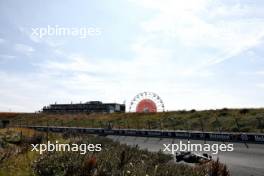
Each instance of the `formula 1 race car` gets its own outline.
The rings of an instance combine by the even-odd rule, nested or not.
[[[185,161],[183,162],[190,163],[196,163],[201,164],[209,162],[212,160],[212,156],[208,155],[207,153],[203,153],[202,155],[196,153],[188,152],[177,152],[176,155],[176,162]]]

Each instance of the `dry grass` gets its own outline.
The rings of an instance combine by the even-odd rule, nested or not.
[[[131,147],[111,140],[103,137],[97,137],[75,134],[69,134],[65,135],[61,134],[50,134],[50,141],[58,140],[62,143],[79,143],[94,144],[98,143],[102,144],[102,151],[97,153],[89,152],[82,156],[79,152],[51,152],[40,155],[36,152],[31,152],[29,147],[25,147],[38,135],[46,135],[29,129],[13,128],[11,129],[0,130],[0,136],[13,134],[13,136],[22,132],[23,136],[21,144],[8,144],[3,151],[4,157],[4,162],[0,163],[0,176],[11,176],[15,175],[26,176],[36,175],[41,176],[105,176],[109,175],[118,176],[130,175],[143,176],[149,175],[150,176],[204,176],[212,173],[217,174],[211,176],[228,176],[228,171],[225,166],[217,161],[211,164],[200,165],[193,167],[172,162],[172,158],[170,155],[166,155],[160,152],[156,153],[152,153],[145,150],[139,150],[138,146]]]
[[[203,124],[204,131],[227,131],[260,132],[264,130],[264,109],[223,109],[217,110],[195,111],[181,111],[158,113],[124,113],[102,114],[42,114],[44,113],[36,114],[19,114],[10,120],[12,125],[43,125],[87,127],[107,127],[108,123],[111,123],[114,128],[140,128],[138,129],[146,128],[156,129],[187,130],[202,130],[201,121]],[[237,125],[236,120],[239,122],[239,128]]]
[[[0,112],[0,119],[3,119],[14,118],[21,114],[23,114],[23,113],[9,112]]]
[[[102,137],[94,137],[82,135],[76,137],[76,133],[71,137],[67,136],[72,142],[76,143],[80,142],[85,143],[101,143],[103,146],[101,152],[95,153],[87,153],[86,155],[82,155],[77,152],[57,152],[47,153],[42,156],[35,162],[34,169],[35,174],[40,176],[51,175],[55,175],[62,176],[66,175],[77,176],[123,176],[127,175],[144,176],[148,175],[151,176],[203,176],[211,174],[211,172],[216,170],[214,167],[222,168],[222,164],[218,162],[211,164],[198,165],[193,167],[181,164],[177,164],[172,161],[172,156],[164,154],[160,152],[156,153],[152,153],[145,150],[141,150],[136,146],[132,147],[114,142],[109,139]],[[221,173],[223,172],[218,169],[217,175],[212,176],[228,176]]]

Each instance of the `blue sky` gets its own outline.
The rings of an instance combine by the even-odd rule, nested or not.
[[[199,109],[251,107],[264,107],[264,55],[263,51],[264,23],[264,1],[250,0],[224,0],[220,1],[202,0],[177,1],[173,0],[105,0],[97,1],[85,0],[71,1],[53,0],[41,1],[36,0],[20,1],[0,1],[0,111],[36,111],[51,103],[84,102],[91,100],[100,100],[106,102],[129,102],[137,93],[145,91],[155,92],[162,97],[166,110],[191,109]],[[92,36],[83,39],[78,36],[59,36],[53,35],[40,37],[32,35],[32,29],[41,28],[46,28],[50,26],[56,26],[68,28],[77,28],[88,27],[100,29],[100,35]]]

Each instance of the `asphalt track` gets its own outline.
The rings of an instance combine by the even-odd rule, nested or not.
[[[230,152],[220,152],[216,155],[212,155],[214,159],[219,158],[220,162],[225,163],[230,170],[232,176],[264,176],[264,144],[248,144],[246,145],[242,143],[234,143],[234,151]],[[164,148],[163,144],[179,144],[180,140],[185,143],[188,141],[184,139],[154,138],[152,137],[143,137],[121,136],[114,136],[110,135],[107,137],[117,141],[130,145],[138,145],[142,149],[146,149],[150,151],[156,151],[163,150]],[[197,140],[190,140],[191,143],[199,144],[204,144],[205,141]],[[223,142],[210,141],[206,141],[206,143],[211,144],[220,144]]]

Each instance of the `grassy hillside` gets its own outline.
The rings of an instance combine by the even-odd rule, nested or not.
[[[262,132],[262,128],[264,127],[264,108],[260,109],[224,109],[216,110],[194,111],[196,110],[188,111],[181,111],[158,113],[124,113],[102,114],[45,114],[41,113],[37,114],[17,114],[11,117],[4,114],[0,114],[0,119],[9,119],[13,125],[49,125],[68,126],[91,127],[107,127],[110,123],[112,127],[117,128],[160,129],[185,130],[194,130],[217,131],[232,131],[236,132],[240,131],[247,132]]]

